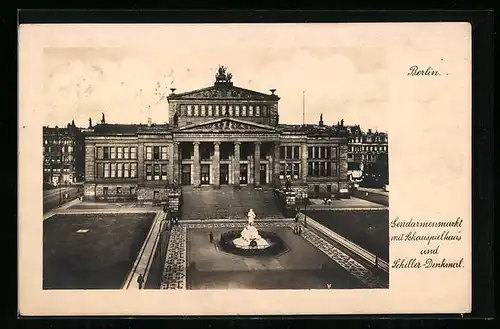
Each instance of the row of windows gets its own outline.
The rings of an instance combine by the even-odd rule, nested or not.
[[[364,145],[366,146],[348,146],[348,152],[352,152],[371,151],[381,151],[386,152],[388,148],[387,146],[368,146]]]
[[[61,169],[62,168],[44,168],[44,171],[47,172],[61,172]],[[74,166],[72,169],[68,168],[64,168],[62,171],[64,173],[70,173],[70,172],[75,170]]]
[[[255,116],[256,117],[262,116],[265,117],[269,116],[269,110],[266,106],[254,105],[213,105],[210,104],[206,105],[181,105],[180,109],[181,111],[180,115],[183,116],[205,117],[220,116],[251,117]]]
[[[315,161],[317,162],[309,162],[308,165],[308,176],[311,177],[326,177],[337,176],[338,174],[338,168],[337,163],[333,162],[319,161]]]
[[[97,178],[133,178],[137,177],[137,163],[97,163]]]
[[[281,146],[280,149],[280,158],[283,159],[299,159],[300,157],[300,150],[299,146]]]
[[[147,164],[146,167],[146,180],[167,180],[167,165],[165,164]]]
[[[97,159],[101,160],[102,159],[137,159],[137,147],[97,147]]]
[[[48,153],[55,152],[59,152],[59,151],[63,153],[72,153],[74,149],[72,145],[64,146],[64,145],[59,148],[59,147],[44,146],[44,152]]]
[[[359,161],[363,160],[370,161],[377,161],[378,157],[376,154],[348,154],[348,159],[350,160]]]
[[[284,164],[280,164],[280,176],[279,174],[280,179],[300,179],[301,177],[300,168],[300,164],[298,163],[288,163]]]
[[[45,139],[44,142],[45,145],[51,144],[56,145],[62,144],[65,145],[75,145],[76,143],[76,141],[72,140],[60,140],[56,139],[50,140]]]
[[[135,187],[130,187],[127,189],[122,189],[122,187],[118,187],[120,186],[116,187],[116,194],[135,194]],[[103,195],[109,195],[109,188],[107,187],[103,187]]]
[[[363,138],[359,137],[355,138],[351,138],[350,141],[352,143],[361,143],[365,142],[369,143],[376,142],[374,143],[386,142],[386,139],[384,138],[377,137],[373,140],[372,138],[368,137],[363,141]]]
[[[317,146],[313,147],[308,147],[308,159],[337,159],[337,147],[321,146]]]
[[[56,162],[58,163],[61,162],[61,157],[52,157],[48,156],[50,157],[45,157],[44,160],[45,163]],[[72,156],[63,156],[62,159],[62,161],[66,163],[74,161]]]
[[[165,146],[152,146],[154,147],[149,146],[147,147],[146,148],[146,160],[167,160],[167,147]]]

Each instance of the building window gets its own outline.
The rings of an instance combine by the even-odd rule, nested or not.
[[[300,151],[298,146],[294,146],[293,149],[293,159],[299,159]]]
[[[161,160],[167,160],[167,148],[168,147],[165,146],[161,147]]]
[[[334,177],[338,176],[338,164],[336,162],[332,162],[331,165],[331,176],[335,176]]]
[[[247,109],[246,105],[243,105],[241,111],[241,116],[245,117],[247,114]]]
[[[201,105],[200,114],[200,116],[206,116],[205,107],[205,105]]]
[[[235,106],[235,111],[234,116],[238,117],[239,115],[240,117],[240,106],[238,105]]]
[[[123,147],[123,159],[129,159],[129,147]]]
[[[135,178],[137,174],[137,164],[135,163],[131,163],[131,172],[130,176],[131,178]]]
[[[280,157],[281,159],[285,159],[285,148],[286,147],[282,146],[280,148]]]
[[[147,148],[146,146],[146,160],[152,160],[152,147],[148,146]]]
[[[152,166],[151,164],[147,164],[146,167],[146,179],[148,180],[152,180]]]
[[[256,106],[255,109],[255,116],[260,116],[260,106]]]
[[[285,164],[280,164],[280,177],[278,178],[283,179],[285,178]]]
[[[167,165],[163,164],[161,166],[161,180],[162,180],[166,181],[167,179]]]
[[[97,177],[101,178],[104,177],[104,164],[102,163],[98,163],[97,166]]]
[[[299,165],[298,163],[294,163],[293,166],[293,179],[298,179],[300,178]]]
[[[117,147],[117,159],[122,159],[122,147]]]
[[[109,159],[109,147],[103,147],[103,159]]]
[[[136,159],[137,148],[135,147],[131,147],[130,150],[130,159]]]
[[[292,177],[292,164],[287,164],[285,165],[286,171],[286,177],[287,179],[291,179]]]
[[[198,105],[194,105],[194,114],[192,115],[196,116],[199,116],[199,107]]]
[[[337,147],[332,147],[331,150],[332,154],[331,152],[331,159],[337,159],[338,155],[338,151]]]
[[[159,164],[155,164],[154,167],[154,180],[160,180],[160,166]]]
[[[128,178],[129,177],[130,163],[124,163],[124,178]]]
[[[110,157],[111,159],[115,159],[116,156],[115,151],[115,147],[111,147],[110,150]]]
[[[308,147],[308,159],[312,159],[312,147]]]
[[[208,105],[208,112],[207,116],[213,116],[213,109],[212,105]]]
[[[108,195],[108,187],[103,187],[103,195]]]
[[[118,163],[117,166],[117,178],[122,178],[123,176],[123,163]]]
[[[330,193],[332,192],[332,187],[329,183],[327,186],[326,184],[327,190],[327,192]]]
[[[214,116],[220,116],[220,107],[219,105],[215,105],[215,111]]]
[[[117,195],[118,194],[122,194],[122,187],[117,187],[116,190]]]
[[[159,160],[160,158],[160,147],[158,146],[154,146],[153,149],[153,159],[155,160]]]
[[[291,159],[292,157],[292,147],[288,146],[286,148],[286,157],[287,159]]]
[[[105,163],[104,166],[104,176],[105,178],[109,178],[110,172],[110,163]]]
[[[192,105],[187,105],[187,116],[193,116],[192,107]]]
[[[248,115],[249,117],[253,116],[253,105],[250,105],[248,108]]]
[[[309,176],[313,176],[313,164],[314,163],[310,162],[308,164],[308,174]]]
[[[111,178],[115,178],[116,176],[116,163],[111,163]]]

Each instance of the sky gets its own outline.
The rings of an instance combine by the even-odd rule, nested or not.
[[[91,116],[93,123],[100,121],[101,113],[105,113],[107,123],[146,123],[149,115],[155,123],[168,122],[168,103],[160,97],[169,93],[171,88],[176,88],[177,93],[213,86],[215,73],[219,65],[224,65],[232,73],[235,86],[267,93],[273,88],[280,97],[279,108],[281,123],[302,124],[303,92],[305,96],[306,123],[317,123],[322,112],[325,124],[334,124],[343,119],[346,125],[359,124],[365,130],[388,131],[387,117],[389,100],[388,82],[389,76],[387,50],[377,39],[377,29],[364,29],[364,33],[350,34],[345,24],[297,24],[257,26],[203,25],[173,25],[81,28],[76,30],[60,28],[57,37],[60,42],[54,42],[43,49],[43,86],[44,126],[65,125],[73,119],[78,126],[86,127]]]

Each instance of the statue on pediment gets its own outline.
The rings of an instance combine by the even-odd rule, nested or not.
[[[228,72],[226,74],[227,68],[223,66],[219,66],[218,70],[215,76],[216,80],[216,82],[231,82],[232,76],[232,74]]]

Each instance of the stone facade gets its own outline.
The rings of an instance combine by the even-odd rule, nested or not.
[[[84,171],[86,162],[84,158],[85,154],[83,135],[80,128],[76,127],[74,121],[66,127],[43,127],[43,182],[54,185],[63,184],[70,184],[84,181]]]
[[[207,185],[217,188],[223,185],[232,185],[237,188],[244,185],[281,187],[289,179],[294,186],[302,186],[302,190],[308,188],[314,196],[315,186],[319,184],[321,191],[330,191],[339,184],[347,184],[347,133],[337,126],[311,125],[288,125],[279,123],[278,104],[279,99],[273,88],[270,95],[233,86],[231,82],[217,81],[214,86],[184,93],[172,94],[167,97],[169,124],[129,125],[116,125],[103,122],[87,130],[85,140],[87,153],[85,159],[86,179],[85,198],[101,200],[130,199],[141,201],[167,200],[171,185],[192,185],[196,187]],[[130,193],[115,193],[116,189]]]

